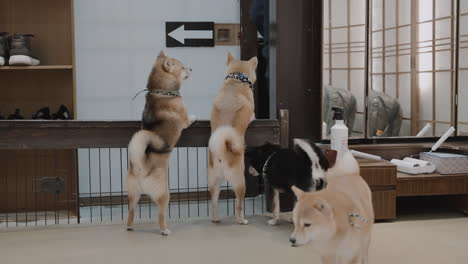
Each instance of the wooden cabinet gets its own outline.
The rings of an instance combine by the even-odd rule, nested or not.
[[[21,114],[27,119],[31,119],[33,114],[42,107],[49,107],[52,114],[57,112],[61,104],[65,105],[71,112],[73,117],[76,110],[75,89],[74,44],[73,21],[73,0],[0,0],[0,31],[12,34],[34,34],[32,45],[32,53],[42,62],[37,66],[0,66],[0,112],[6,117],[17,109],[21,109]],[[56,210],[69,209],[76,215],[77,187],[76,150],[0,150],[0,157],[0,205],[0,212],[5,212],[37,210]],[[59,193],[52,193],[44,188],[47,184],[47,178],[56,178],[63,182],[63,190]]]
[[[360,159],[358,160],[361,171],[361,175],[368,184],[372,192],[372,197],[375,216],[375,220],[392,219],[396,218],[396,192],[397,184],[396,177],[397,173],[396,166],[386,161],[379,161]]]

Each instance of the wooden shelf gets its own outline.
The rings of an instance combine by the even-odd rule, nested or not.
[[[69,70],[73,69],[73,66],[71,65],[41,65],[37,66],[2,66],[1,65],[0,70]]]

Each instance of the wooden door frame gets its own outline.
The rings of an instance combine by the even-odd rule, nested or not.
[[[280,0],[271,0],[270,5],[270,12],[276,12],[276,21],[270,21],[270,41],[272,56],[271,64],[275,63],[276,67],[273,73],[276,77],[275,83],[270,85],[276,92],[276,98],[272,98],[276,104],[276,113],[279,117],[279,109],[289,109],[289,125],[290,129],[289,138],[309,138],[317,141],[321,140],[322,92],[322,15],[323,5],[322,1],[300,0],[296,1]]]

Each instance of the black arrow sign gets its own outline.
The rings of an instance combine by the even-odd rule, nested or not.
[[[166,22],[166,47],[214,47],[214,22]]]

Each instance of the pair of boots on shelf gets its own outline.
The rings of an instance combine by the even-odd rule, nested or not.
[[[33,114],[32,119],[56,120],[68,120],[72,119],[71,113],[70,112],[67,108],[66,106],[62,105],[58,108],[60,109],[55,113],[50,114],[50,110],[49,107],[45,107],[40,109],[35,113]],[[14,113],[8,116],[7,120],[20,120],[25,118],[20,114],[20,109],[16,109]],[[0,113],[0,119],[5,119],[5,117],[3,117]]]
[[[5,32],[0,32],[0,66],[8,65],[13,66],[18,65],[35,66],[40,64],[40,61],[36,57],[32,56],[32,52],[31,43],[35,35],[29,34],[18,34],[10,35]]]

